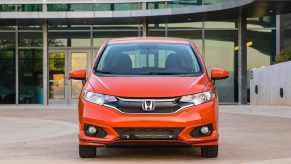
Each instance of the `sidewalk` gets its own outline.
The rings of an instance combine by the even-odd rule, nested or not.
[[[91,163],[106,163],[111,164],[116,163],[120,164],[135,163],[159,164],[168,163],[182,164],[201,163],[219,163],[223,164],[228,163],[248,163],[252,164],[259,163],[284,163],[289,164],[291,160],[291,151],[290,147],[291,139],[291,107],[265,106],[252,106],[224,105],[220,106],[220,136],[219,157],[216,159],[210,159],[200,158],[200,148],[186,149],[125,149],[116,149],[102,148],[98,149],[96,158],[92,159],[80,159],[78,155],[78,113],[77,106],[59,105],[44,106],[30,105],[24,106],[0,106],[0,129],[1,133],[0,140],[0,163],[65,163],[78,163],[82,162]]]

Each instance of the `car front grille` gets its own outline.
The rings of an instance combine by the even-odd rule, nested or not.
[[[175,113],[182,109],[193,105],[190,103],[183,102],[179,102],[180,98],[181,97],[169,98],[156,98],[150,99],[144,98],[122,98],[118,97],[116,102],[112,102],[104,104],[104,105],[115,109],[122,113],[126,113],[145,114],[153,114],[158,113],[162,114],[171,113]],[[142,108],[142,105],[143,101],[153,101],[155,104],[155,109],[151,111],[147,111]]]
[[[178,135],[182,130],[182,128],[115,128],[115,129],[120,136],[120,139],[123,140],[176,140],[178,139]]]

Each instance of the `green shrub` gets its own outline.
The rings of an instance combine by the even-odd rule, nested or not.
[[[275,64],[276,64],[284,62],[291,61],[291,51],[282,51],[280,54],[275,57],[274,65]]]

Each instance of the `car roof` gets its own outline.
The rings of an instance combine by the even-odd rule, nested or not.
[[[177,43],[190,44],[190,40],[178,38],[162,37],[132,37],[130,38],[123,38],[111,39],[106,43],[108,44],[112,44],[129,43],[146,42],[151,42],[168,43]]]

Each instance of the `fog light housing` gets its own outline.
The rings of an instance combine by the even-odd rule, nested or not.
[[[88,133],[92,134],[90,135],[95,135],[97,131],[97,129],[93,126],[89,126],[88,131]]]
[[[94,125],[85,124],[84,129],[85,132],[87,136],[94,137],[103,138],[107,136],[107,134],[101,127],[93,126]]]
[[[210,132],[208,127],[207,126],[203,126],[202,128],[201,126],[200,132],[205,135],[209,134],[209,132]]]
[[[210,136],[213,130],[213,125],[211,124],[207,124],[209,125],[205,125],[198,127],[191,131],[190,136],[194,137],[192,138],[196,138]]]

